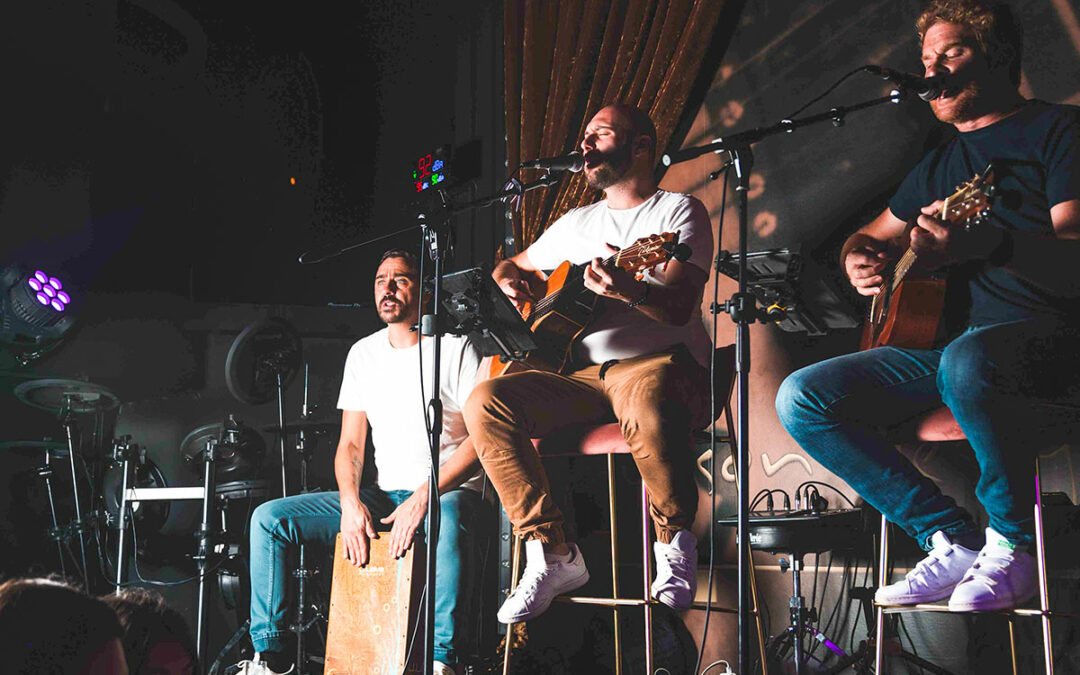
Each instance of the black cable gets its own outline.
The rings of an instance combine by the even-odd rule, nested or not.
[[[792,113],[788,115],[784,119],[791,120],[797,115],[804,111],[812,105],[822,99],[837,88],[841,84],[848,79],[856,74],[864,71],[865,65],[849,72],[844,75],[822,93],[818,96],[814,98]]]
[[[842,498],[853,508],[857,508],[853,501],[849,498],[839,489],[827,483],[821,481],[809,480],[800,484],[796,489],[796,494],[806,486],[821,486],[826,487],[834,491]]]
[[[716,505],[716,497],[719,487],[715,479],[717,473],[716,468],[717,458],[715,429],[710,434],[711,469],[712,478],[711,504],[709,516],[709,556],[706,607],[701,639],[693,673],[698,673],[702,663],[709,625],[714,577],[714,560],[716,519],[715,515]],[[715,425],[717,414],[717,395],[715,383],[716,355],[716,340],[718,325],[718,319],[719,271],[714,276],[712,314],[713,329],[710,354],[710,427]],[[724,170],[724,176],[718,233],[722,233],[722,225],[725,212],[729,170]],[[728,442],[734,456],[736,445],[733,440]],[[729,429],[728,438],[733,438],[733,430]],[[716,250],[720,249],[720,241],[716,241]],[[724,406],[730,405],[730,401],[725,401]],[[745,489],[749,486],[741,486],[737,489]],[[738,555],[743,555],[739,549]],[[740,541],[738,546],[744,545]]]
[[[133,568],[137,581],[125,582],[120,584],[121,587],[137,586],[143,584],[158,587],[172,587],[184,585],[204,578],[216,571],[228,560],[227,556],[223,556],[211,567],[200,573],[188,578],[172,581],[166,581],[144,578],[139,567],[137,554],[132,555]],[[138,550],[137,533],[132,506],[128,502],[129,515],[128,520],[131,524],[133,541],[132,549],[133,553]],[[116,564],[123,564],[119,560]]]

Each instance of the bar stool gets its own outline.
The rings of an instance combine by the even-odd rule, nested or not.
[[[1036,502],[1034,508],[1035,536],[1038,581],[1039,609],[1015,609],[998,613],[1008,617],[1012,671],[1014,675],[1018,673],[1015,638],[1014,622],[1017,617],[1037,616],[1041,619],[1045,674],[1053,675],[1053,658],[1050,621],[1051,616],[1066,616],[1060,613],[1052,613],[1049,608],[1042,509],[1042,497],[1038,455],[1035,459]],[[966,436],[949,409],[943,406],[919,417],[907,431],[919,441],[949,441],[966,440]],[[884,614],[901,611],[930,611],[949,612],[947,605],[933,604],[921,604],[903,607],[880,605],[875,601],[876,614],[875,635],[875,673],[883,673],[884,652],[883,648]],[[878,587],[888,585],[888,534],[889,524],[883,514],[881,521],[878,581]]]
[[[585,425],[568,427],[540,439],[532,439],[541,458],[598,455],[606,456],[609,506],[612,592],[611,597],[560,596],[557,601],[575,604],[607,606],[612,608],[614,621],[615,674],[622,675],[622,643],[619,625],[619,610],[631,607],[642,607],[644,616],[645,654],[646,673],[654,673],[653,654],[652,609],[659,602],[651,597],[652,570],[651,541],[652,524],[650,515],[648,491],[643,481],[641,486],[642,568],[642,599],[620,597],[618,578],[618,528],[616,514],[615,455],[629,454],[630,450],[617,423],[599,425]],[[728,434],[719,441],[730,443],[734,426],[729,404],[734,382],[735,346],[716,349],[714,387],[723,405]],[[764,629],[759,608],[754,570],[751,557],[750,576],[753,609],[758,628],[758,643],[762,664],[765,664]],[[515,536],[513,548],[511,593],[516,586],[520,571],[521,538]],[[504,654],[503,675],[510,674],[512,625],[507,627],[506,647]],[[711,607],[712,611],[736,614],[738,609]],[[693,603],[693,609],[706,609],[705,603]]]

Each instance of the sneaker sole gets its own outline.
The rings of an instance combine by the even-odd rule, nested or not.
[[[997,602],[981,602],[977,603],[969,602],[949,602],[948,607],[950,612],[984,612],[1005,611],[1012,610],[1020,606],[1025,604],[1034,597],[1035,593],[1033,590],[1030,594],[1016,599],[1009,600],[1003,599]]]
[[[579,588],[589,581],[590,576],[586,568],[581,575],[570,580],[566,583],[553,595],[551,600],[541,606],[535,608],[530,612],[526,612],[508,617],[504,617],[501,613],[497,613],[497,618],[499,622],[508,625],[533,619],[545,612],[550,606],[553,600],[560,595]]]
[[[950,598],[955,587],[934,594],[928,595],[908,595],[900,596],[886,600],[875,595],[874,601],[876,604],[890,606],[902,606],[933,603]]]

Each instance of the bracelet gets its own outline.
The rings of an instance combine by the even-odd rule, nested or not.
[[[627,307],[633,308],[645,303],[649,296],[651,285],[647,282],[643,280],[643,282],[645,289],[642,295],[639,299],[627,303]]]
[[[1006,229],[1002,229],[1003,235],[1001,241],[990,253],[986,259],[989,264],[994,267],[1001,267],[1007,264],[1011,260],[1014,250],[1014,239],[1011,231]]]

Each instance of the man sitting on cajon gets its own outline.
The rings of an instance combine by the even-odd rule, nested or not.
[[[250,637],[257,653],[252,661],[242,661],[239,673],[250,675],[279,675],[294,669],[286,593],[287,581],[292,569],[288,554],[302,543],[332,543],[340,529],[346,559],[360,567],[368,562],[369,538],[376,538],[376,521],[390,526],[389,547],[395,558],[404,554],[427,513],[430,457],[424,410],[431,390],[432,343],[411,330],[418,320],[423,291],[414,255],[393,249],[383,254],[374,280],[376,309],[386,328],[356,342],[347,356],[338,404],[342,411],[341,434],[335,457],[335,474],[340,492],[313,493],[269,501],[254,510],[250,534],[251,616]],[[439,477],[441,516],[436,560],[434,654],[436,674],[452,674],[459,660],[475,651],[475,618],[478,611],[480,559],[483,541],[491,528],[491,512],[481,495],[482,479],[478,459],[467,436],[461,410],[472,389],[481,357],[467,339],[448,336],[442,341],[440,397],[444,408]],[[369,424],[374,444],[378,486],[359,488]],[[421,372],[424,378],[424,397],[421,393]]]

